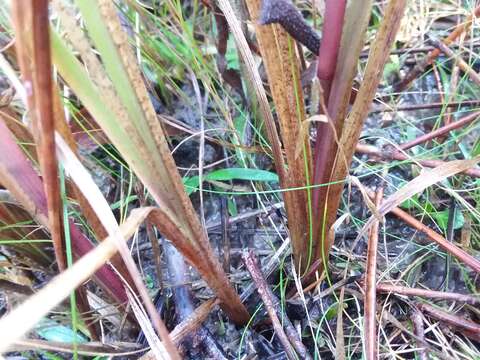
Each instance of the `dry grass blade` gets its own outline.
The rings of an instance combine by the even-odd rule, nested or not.
[[[365,353],[366,360],[372,360],[377,359],[378,347],[376,329],[376,283],[377,261],[378,240],[380,220],[376,218],[370,230],[368,245],[367,256],[365,291],[364,318]],[[383,196],[383,189],[377,190],[375,202],[377,207],[380,206]]]
[[[286,164],[288,168],[282,187],[285,188],[304,187],[310,184],[311,169],[310,171],[311,155],[309,137],[302,135],[306,119],[303,95],[301,91],[299,65],[295,50],[294,42],[283,28],[278,25],[272,25],[264,26],[259,24],[261,9],[261,0],[248,0],[247,4],[253,23],[254,21],[260,51],[266,68],[271,91],[279,121],[282,141],[286,156]],[[286,213],[289,220],[289,229],[294,257],[297,268],[304,270],[309,266],[311,251],[311,236],[310,195],[310,190],[299,190],[297,191],[284,193]],[[296,148],[299,141],[302,151],[297,153]]]
[[[61,137],[57,135],[56,140],[58,156],[64,166],[65,170],[83,193],[96,213],[109,235],[115,239],[120,255],[121,255],[147,310],[154,327],[164,343],[166,348],[173,359],[179,359],[180,357],[169,337],[168,332],[153,303],[143,282],[141,274],[138,270],[127,246],[125,240],[120,232],[118,225],[108,203],[103,196],[101,192],[89,174]]]
[[[188,249],[194,256],[189,259],[222,301],[221,306],[236,323],[241,324],[247,321],[249,317],[248,313],[233,289],[214,254],[206,234],[185,191],[183,184],[168,146],[163,130],[152,105],[126,33],[122,29],[115,4],[110,1],[99,0],[86,2],[81,1],[77,2],[91,36],[101,56],[101,64],[84,33],[78,28],[75,18],[62,2],[54,2],[65,26],[72,45],[77,47],[82,58],[90,70],[89,75],[72,53],[54,33],[53,45],[55,62],[64,78],[141,180],[157,203],[164,210],[169,212],[177,227],[181,227],[186,236],[187,244],[181,250]],[[92,7],[98,10],[92,12]]]
[[[0,343],[0,352],[6,351],[10,346],[30,329],[42,318],[81,284],[85,281],[107,261],[117,250],[117,237],[109,237],[93,250],[84,256],[71,267],[55,277],[42,289],[8,314],[0,319],[0,338],[3,340]],[[149,213],[151,209],[140,209],[132,212],[127,221],[120,226],[120,233],[123,238],[128,238],[132,236],[139,226]]]
[[[447,161],[437,160],[417,160],[411,157],[407,154],[403,152],[399,151],[383,151],[375,146],[362,144],[358,144],[356,147],[356,153],[366,154],[370,156],[374,159],[392,160],[403,161],[411,161],[420,166],[427,168],[435,168],[449,163]],[[461,172],[467,175],[476,178],[480,178],[480,168],[476,167],[474,168],[469,168]]]
[[[379,214],[383,216],[408,199],[424,190],[430,186],[440,182],[449,177],[473,167],[480,161],[480,157],[475,157],[477,158],[466,160],[459,160],[448,162],[433,169],[427,170],[404,186],[385,200],[378,209]],[[364,235],[367,230],[368,230],[375,220],[376,219],[372,216],[366,223],[357,237],[357,239]]]
[[[286,178],[285,171],[285,167],[280,140],[270,108],[265,90],[257,68],[253,56],[239,22],[235,15],[229,0],[219,0],[218,3],[220,8],[224,14],[243,60],[247,74],[258,98],[260,110],[264,119],[267,133],[270,143],[277,170],[281,183],[284,183]]]
[[[31,216],[35,221],[47,228],[49,225],[46,201],[41,180],[30,162],[22,151],[3,121],[0,121],[0,153],[9,155],[0,158],[0,183],[3,185]],[[106,264],[95,274],[99,284],[109,294],[120,303],[126,302],[126,295],[121,282],[117,275]],[[84,255],[94,247],[91,243],[76,226],[72,220],[70,220],[70,229],[72,241],[72,248],[74,255],[78,258]]]
[[[26,91],[28,108],[34,136],[36,141],[48,209],[49,227],[53,242],[57,262],[60,272],[66,268],[66,260],[62,233],[63,235],[62,218],[57,163],[54,148],[54,123],[52,95],[52,71],[48,27],[48,0],[33,0],[29,1],[12,3],[13,22],[17,36],[16,48],[25,86],[31,89]]]
[[[148,316],[142,309],[141,303],[139,303],[139,300],[127,290],[127,294],[129,299],[129,302],[136,317],[151,349],[152,354],[154,355],[156,359],[167,360],[171,359],[164,346],[156,334],[148,318]]]
[[[96,236],[96,239],[100,241],[107,237],[108,235],[100,220],[92,208],[83,194],[74,182],[67,182],[67,187],[70,186],[73,190],[73,195],[79,204],[83,214]],[[56,89],[53,89],[54,113],[55,129],[62,137],[66,142],[74,154],[78,157],[78,147],[74,137],[66,119],[64,110],[61,105],[60,100],[60,96]],[[134,286],[130,275],[124,263],[119,254],[115,254],[110,260],[110,262],[123,279],[131,286]]]

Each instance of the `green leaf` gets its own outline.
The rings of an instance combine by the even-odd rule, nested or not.
[[[229,198],[227,202],[227,204],[230,216],[237,216],[238,214],[238,212],[236,204],[233,198]]]
[[[61,325],[56,322],[49,319],[44,319],[37,328],[36,331],[39,336],[49,341],[53,341],[67,343],[84,343],[89,341],[79,333],[74,331],[69,327]]]
[[[239,70],[240,68],[240,62],[238,56],[238,52],[233,37],[230,37],[227,42],[227,51],[226,55],[227,65],[229,69],[234,69]]]
[[[242,168],[228,168],[216,170],[204,175],[202,178],[203,181],[219,181],[242,180],[250,181],[271,182],[278,182],[278,175],[268,171],[256,169]],[[186,190],[189,195],[197,190],[199,186],[199,177],[196,176],[184,178],[183,180]]]
[[[448,209],[446,210],[439,211],[435,212],[432,212],[431,215],[434,219],[439,227],[444,231],[448,230],[447,229],[448,223],[449,211]],[[461,211],[456,211],[455,214],[453,226],[454,230],[461,228],[464,225],[465,219]]]
[[[471,156],[474,157],[478,155],[480,155],[480,139],[479,139],[474,146],[472,152],[471,151]]]

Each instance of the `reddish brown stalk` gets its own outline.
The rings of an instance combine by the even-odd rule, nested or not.
[[[0,121],[0,153],[9,155],[0,158],[0,181],[3,186],[10,191],[12,195],[37,222],[47,228],[49,227],[47,205],[42,182],[13,137],[10,131],[5,125],[3,121]],[[120,303],[125,303],[127,299],[123,285],[117,275],[107,265],[103,265],[95,274],[99,284],[111,296]],[[76,258],[80,258],[87,253],[93,248],[92,244],[77,227],[71,219],[69,225],[72,242],[72,250]]]
[[[322,37],[320,48],[318,55],[318,61],[317,74],[323,88],[325,101],[328,102],[331,85],[335,72],[339,53],[345,14],[346,4],[346,0],[326,0],[325,7],[325,14],[324,19],[323,32],[326,36]]]
[[[480,112],[476,112],[466,116],[455,122],[445,125],[434,131],[430,132],[418,137],[413,140],[400,145],[399,148],[404,151],[409,149],[415,146],[436,138],[441,137],[447,134],[452,130],[457,129],[466,125],[474,121],[480,116]]]
[[[424,327],[422,314],[416,308],[411,316],[413,324],[414,329],[414,333],[418,339],[416,341],[417,343],[419,359],[422,360],[428,360],[429,358],[425,349],[424,344],[426,344],[425,337],[425,331]]]
[[[368,22],[369,12],[362,23],[362,14],[358,14],[361,23],[352,20],[352,8],[358,4],[353,4],[349,14],[345,14],[345,1],[328,1],[326,11],[330,14],[334,14],[334,19],[326,16],[324,28],[329,35],[323,37],[318,60],[318,69],[317,73],[321,83],[323,94],[320,94],[321,112],[329,115],[329,123],[318,122],[317,133],[315,141],[313,179],[314,184],[328,183],[335,158],[338,140],[342,130],[344,119],[352,92],[353,79],[357,71],[358,56],[363,46],[364,36],[354,36],[350,34],[353,30],[364,35]],[[327,188],[317,188],[312,191],[312,206],[314,214],[314,234],[313,239],[316,244],[322,236],[321,231],[324,205]],[[362,5],[369,10],[370,4],[368,1]],[[345,53],[347,42],[350,51]],[[342,40],[343,25],[345,34]],[[329,33],[333,33],[332,39]]]
[[[291,322],[281,310],[278,299],[273,293],[266,282],[258,266],[256,257],[252,251],[248,251],[242,255],[243,260],[257,288],[259,294],[264,304],[273,326],[276,334],[282,344],[289,359],[297,359],[296,351],[301,359],[311,359],[311,358]],[[282,323],[280,321],[278,314],[282,314]],[[285,330],[284,330],[281,323],[285,326]]]
[[[480,85],[480,75],[472,69],[470,65],[463,60],[460,56],[455,53],[444,43],[438,40],[431,40],[434,46],[442,52],[447,56],[455,60],[457,65],[462,71],[466,73],[475,84]]]
[[[475,272],[480,273],[480,261],[475,258],[471,255],[466,252],[448,241],[443,237],[434,231],[399,208],[394,208],[391,212],[398,217],[417,230],[425,234],[432,240],[438,244],[439,246],[475,271]]]
[[[52,67],[50,54],[48,0],[31,0],[27,2],[12,2],[14,25],[17,36],[16,47],[19,61],[26,90],[28,104],[42,173],[48,210],[49,228],[52,238],[57,263],[60,271],[66,269],[66,261],[63,240],[62,214],[60,210],[60,196],[57,163],[55,152],[54,135],[53,105],[51,96],[52,90]]]
[[[394,152],[384,151],[374,146],[361,144],[357,144],[356,151],[358,153],[365,154],[372,157],[373,159],[390,160],[404,161],[407,160],[414,160],[410,157],[400,152]],[[445,162],[440,160],[415,160],[415,162],[422,166],[430,168],[434,168],[445,164]],[[476,168],[472,168],[462,172],[464,174],[472,177],[479,178],[480,176],[480,169]]]
[[[377,260],[379,225],[379,221],[376,219],[370,230],[367,254],[366,277],[365,285],[364,314],[364,329],[366,360],[373,360],[377,359],[378,350],[376,331],[376,282]],[[376,193],[376,197],[375,202],[377,207],[380,205],[383,197],[383,189],[379,188]]]
[[[396,107],[397,106],[380,106],[372,108],[370,112],[371,114],[383,112],[414,111],[428,109],[443,109],[457,107],[474,107],[480,105],[480,100],[462,100],[464,101],[450,102],[446,104],[441,102],[425,104],[420,104],[400,106]]]
[[[319,222],[320,226],[320,240],[315,250],[315,259],[322,259],[324,263],[327,261],[332,243],[327,240],[327,234],[336,220],[337,210],[340,204],[343,186],[343,181],[347,175],[355,152],[355,148],[376,93],[382,76],[382,70],[387,62],[389,53],[393,43],[406,7],[406,0],[390,0],[385,9],[385,15],[371,48],[369,60],[364,75],[363,81],[349,115],[346,119],[339,142],[335,159],[334,166],[327,168],[329,176],[327,182],[337,182],[336,184],[328,186],[324,196],[317,203],[314,197],[314,206],[321,217]],[[314,183],[318,184],[318,178],[314,178]]]
[[[480,303],[480,297],[455,293],[437,291],[415,288],[411,288],[385,283],[378,283],[376,289],[377,287],[377,292],[384,293],[394,293],[399,295],[412,296],[416,296],[423,297],[431,299],[448,300],[453,301],[462,302],[474,305]]]
[[[406,89],[412,81],[416,79],[419,75],[423,73],[427,67],[431,65],[436,58],[440,55],[440,50],[436,48],[427,54],[426,58],[424,59],[413,68],[410,71],[405,77],[405,78],[394,86],[394,91],[398,93]],[[476,17],[480,16],[480,6],[477,6],[474,11],[473,14],[469,15],[464,23],[462,23],[455,28],[449,35],[449,36],[443,39],[443,43],[448,46],[463,33],[467,31],[470,27],[473,21]]]
[[[458,331],[471,338],[477,341],[480,340],[480,325],[474,322],[461,318],[443,310],[441,310],[430,305],[422,303],[417,305],[419,310],[431,317],[443,322],[454,328]]]

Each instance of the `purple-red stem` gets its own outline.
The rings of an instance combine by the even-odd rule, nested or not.
[[[328,99],[328,96],[332,80],[334,76],[339,52],[343,27],[346,5],[346,0],[326,0],[323,33],[318,58],[318,63],[317,74],[322,84],[325,98]]]
[[[0,175],[2,175],[2,185],[12,193],[12,194],[35,219],[42,225],[48,227],[48,211],[47,204],[42,182],[32,165],[16,142],[11,132],[2,120],[0,122],[0,153],[9,155],[1,157],[0,166]],[[117,302],[124,303],[128,300],[122,283],[119,278],[108,265],[103,265],[95,274],[95,275],[103,289],[109,293]],[[82,233],[70,218],[69,224],[72,242],[72,250],[75,257],[80,258],[95,247],[86,236]]]
[[[341,41],[346,5],[346,0],[326,0],[325,20],[323,30],[323,34],[318,59],[318,66],[317,73],[323,89],[324,104],[328,102],[331,84],[335,73]],[[319,184],[328,182],[336,151],[335,133],[334,132],[335,123],[326,123],[318,122],[314,154],[313,184]],[[314,218],[319,221],[323,218],[322,213],[324,204],[320,204],[320,199],[325,197],[320,195],[326,189],[318,188],[313,191],[313,205]],[[319,236],[322,237],[321,230],[321,224],[314,224],[314,240]],[[335,122],[336,114],[329,114],[331,120]]]

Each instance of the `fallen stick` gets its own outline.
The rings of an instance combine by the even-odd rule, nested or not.
[[[417,305],[419,310],[431,317],[443,322],[452,327],[466,336],[476,341],[480,341],[480,325],[476,323],[457,316],[440,309],[434,307],[430,305],[421,303]]]
[[[357,153],[365,154],[371,157],[376,158],[383,160],[395,160],[400,161],[411,160],[420,165],[426,167],[430,168],[434,168],[445,164],[445,161],[437,160],[416,160],[403,153],[396,151],[395,152],[382,150],[374,146],[362,144],[357,144],[356,149]],[[476,178],[480,178],[480,169],[476,168],[472,168],[462,172],[462,174],[468,175]]]
[[[384,293],[394,293],[399,295],[425,297],[425,298],[443,300],[448,300],[466,303],[474,305],[476,304],[480,304],[480,297],[455,293],[430,290],[416,288],[412,288],[390,284],[384,283],[378,283],[377,286],[377,292]]]
[[[264,304],[273,326],[276,334],[282,344],[289,359],[297,359],[296,351],[301,359],[311,359],[311,357],[307,351],[293,325],[287,317],[282,313],[282,321],[286,329],[284,330],[278,316],[281,312],[278,300],[269,287],[264,278],[261,271],[258,266],[256,258],[252,250],[243,254],[242,258],[254,282],[257,287],[257,290]]]

